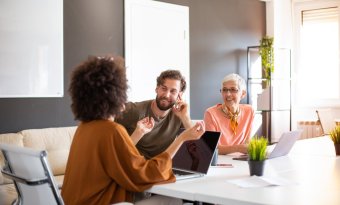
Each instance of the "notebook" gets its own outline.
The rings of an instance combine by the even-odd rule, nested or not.
[[[208,171],[217,145],[220,137],[220,132],[206,131],[199,140],[192,140],[184,142],[177,152],[173,158],[173,168],[172,168],[177,180],[185,179],[189,178],[200,177],[206,175]]]
[[[282,134],[278,142],[275,146],[269,146],[267,150],[267,159],[269,159],[283,156],[287,155],[293,146],[294,144],[300,136],[302,132],[302,130],[296,130],[294,131],[286,132]],[[248,160],[248,155],[242,155],[242,156],[232,158],[235,160],[244,160],[244,161]],[[273,148],[272,150],[270,149]]]

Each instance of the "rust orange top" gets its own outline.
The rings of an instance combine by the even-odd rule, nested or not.
[[[77,129],[71,146],[65,173],[65,176],[61,193],[66,205],[87,205],[110,204],[125,201],[133,201],[133,192],[140,192],[145,190],[158,183],[174,182],[175,178],[172,172],[172,161],[169,154],[164,152],[147,161],[138,151],[133,143],[124,127],[114,122],[107,120],[97,120],[80,124]]]

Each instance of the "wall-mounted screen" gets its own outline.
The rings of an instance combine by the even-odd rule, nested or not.
[[[63,97],[63,1],[57,0],[0,0],[0,98],[42,97]]]

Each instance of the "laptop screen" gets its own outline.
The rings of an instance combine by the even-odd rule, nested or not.
[[[206,131],[199,140],[193,140],[184,142],[177,152],[173,158],[173,168],[183,170],[187,170],[206,174],[208,171],[210,165],[217,145],[220,137],[220,132]]]
[[[296,131],[291,131],[283,133],[280,138],[278,142],[270,153],[268,157],[269,158],[273,158],[287,155],[293,146],[300,136],[302,132],[302,130],[294,130]]]

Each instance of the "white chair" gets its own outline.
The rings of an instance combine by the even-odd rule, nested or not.
[[[64,204],[55,181],[54,182],[53,176],[48,164],[46,151],[38,151],[27,148],[4,144],[0,144],[0,149],[4,155],[5,165],[1,171],[5,177],[12,179],[18,193],[18,199],[11,204],[15,205],[64,205]]]
[[[316,111],[317,115],[321,125],[322,130],[324,135],[326,135],[330,133],[330,131],[334,129],[336,125],[335,122],[335,118],[334,118],[332,109],[319,109],[317,110]]]

